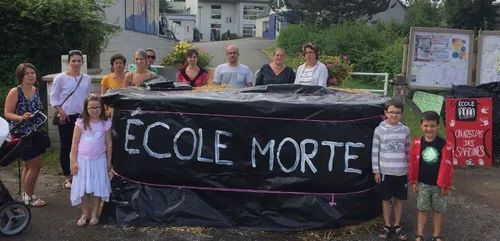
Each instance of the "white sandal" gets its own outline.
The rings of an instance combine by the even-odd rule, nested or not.
[[[71,180],[65,180],[64,184],[62,185],[67,189],[71,189],[72,185]]]
[[[47,205],[48,204],[44,201],[40,199],[37,199],[35,195],[32,195],[30,198],[28,195],[24,194],[23,193],[24,197],[24,203],[29,206],[36,207],[42,207]]]

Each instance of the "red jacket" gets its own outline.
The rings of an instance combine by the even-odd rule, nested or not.
[[[442,152],[442,156],[438,175],[437,184],[440,188],[448,189],[451,187],[453,170],[454,169],[453,162],[454,153],[453,152],[453,147],[451,143],[447,142],[441,151]],[[409,158],[409,180],[411,184],[417,183],[419,175],[419,167],[421,148],[421,136],[413,140]]]

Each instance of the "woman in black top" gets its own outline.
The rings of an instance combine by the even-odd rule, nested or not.
[[[280,48],[276,48],[273,55],[273,59],[272,63],[263,65],[260,70],[256,79],[255,86],[261,85],[278,84],[287,84],[294,83],[295,78],[295,74],[292,68],[288,67],[284,65],[285,54],[284,50]]]

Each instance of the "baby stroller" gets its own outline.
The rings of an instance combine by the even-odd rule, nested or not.
[[[23,203],[14,199],[1,180],[0,181],[0,234],[11,236],[19,234],[29,225],[31,218],[31,213],[29,207]],[[34,132],[33,131],[27,135],[20,138],[13,138],[12,133],[23,121],[18,122],[9,130],[9,124],[4,119],[0,117],[0,166],[4,167],[9,165],[16,159],[20,160],[24,149],[29,143]],[[41,123],[35,126],[34,130],[36,130],[47,121],[47,117],[40,111],[36,111],[32,116],[32,118],[38,115],[42,116],[43,120]]]

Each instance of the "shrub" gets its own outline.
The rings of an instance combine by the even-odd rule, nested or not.
[[[320,56],[320,61],[327,66],[328,72],[328,77],[327,86],[343,86],[344,81],[349,77],[355,66],[349,61],[347,56]],[[295,56],[291,61],[292,63],[291,67],[296,70],[298,66],[306,62],[305,59],[301,53],[297,52]]]
[[[13,83],[15,68],[21,63],[26,61],[34,64],[38,70],[38,77],[53,73],[60,72],[60,62],[62,54],[67,54],[69,50],[80,49],[87,55],[89,61],[105,47],[111,37],[119,30],[104,22],[104,9],[108,0],[102,1],[87,0],[77,1],[56,0],[46,1],[17,0],[15,1],[0,1],[0,22],[4,30],[0,47],[0,52],[4,58],[0,59],[0,82]]]
[[[235,33],[230,33],[229,36],[229,40],[238,39],[239,39],[239,36]],[[222,40],[228,40],[227,35],[227,33],[223,33],[221,37]]]
[[[198,51],[198,66],[202,67],[206,67],[210,66],[213,58],[206,50],[202,49],[201,50],[193,46],[191,43],[179,43],[174,47],[172,52],[169,54],[162,60],[161,65],[168,66],[175,66],[180,68],[187,63],[187,50],[192,48],[196,48]]]
[[[304,43],[311,42],[315,42],[313,38],[312,39],[312,34],[316,32],[318,28],[312,25],[307,25],[291,24],[282,29],[277,39],[277,43],[279,47],[283,48],[287,53],[291,53],[302,52],[301,47]]]

